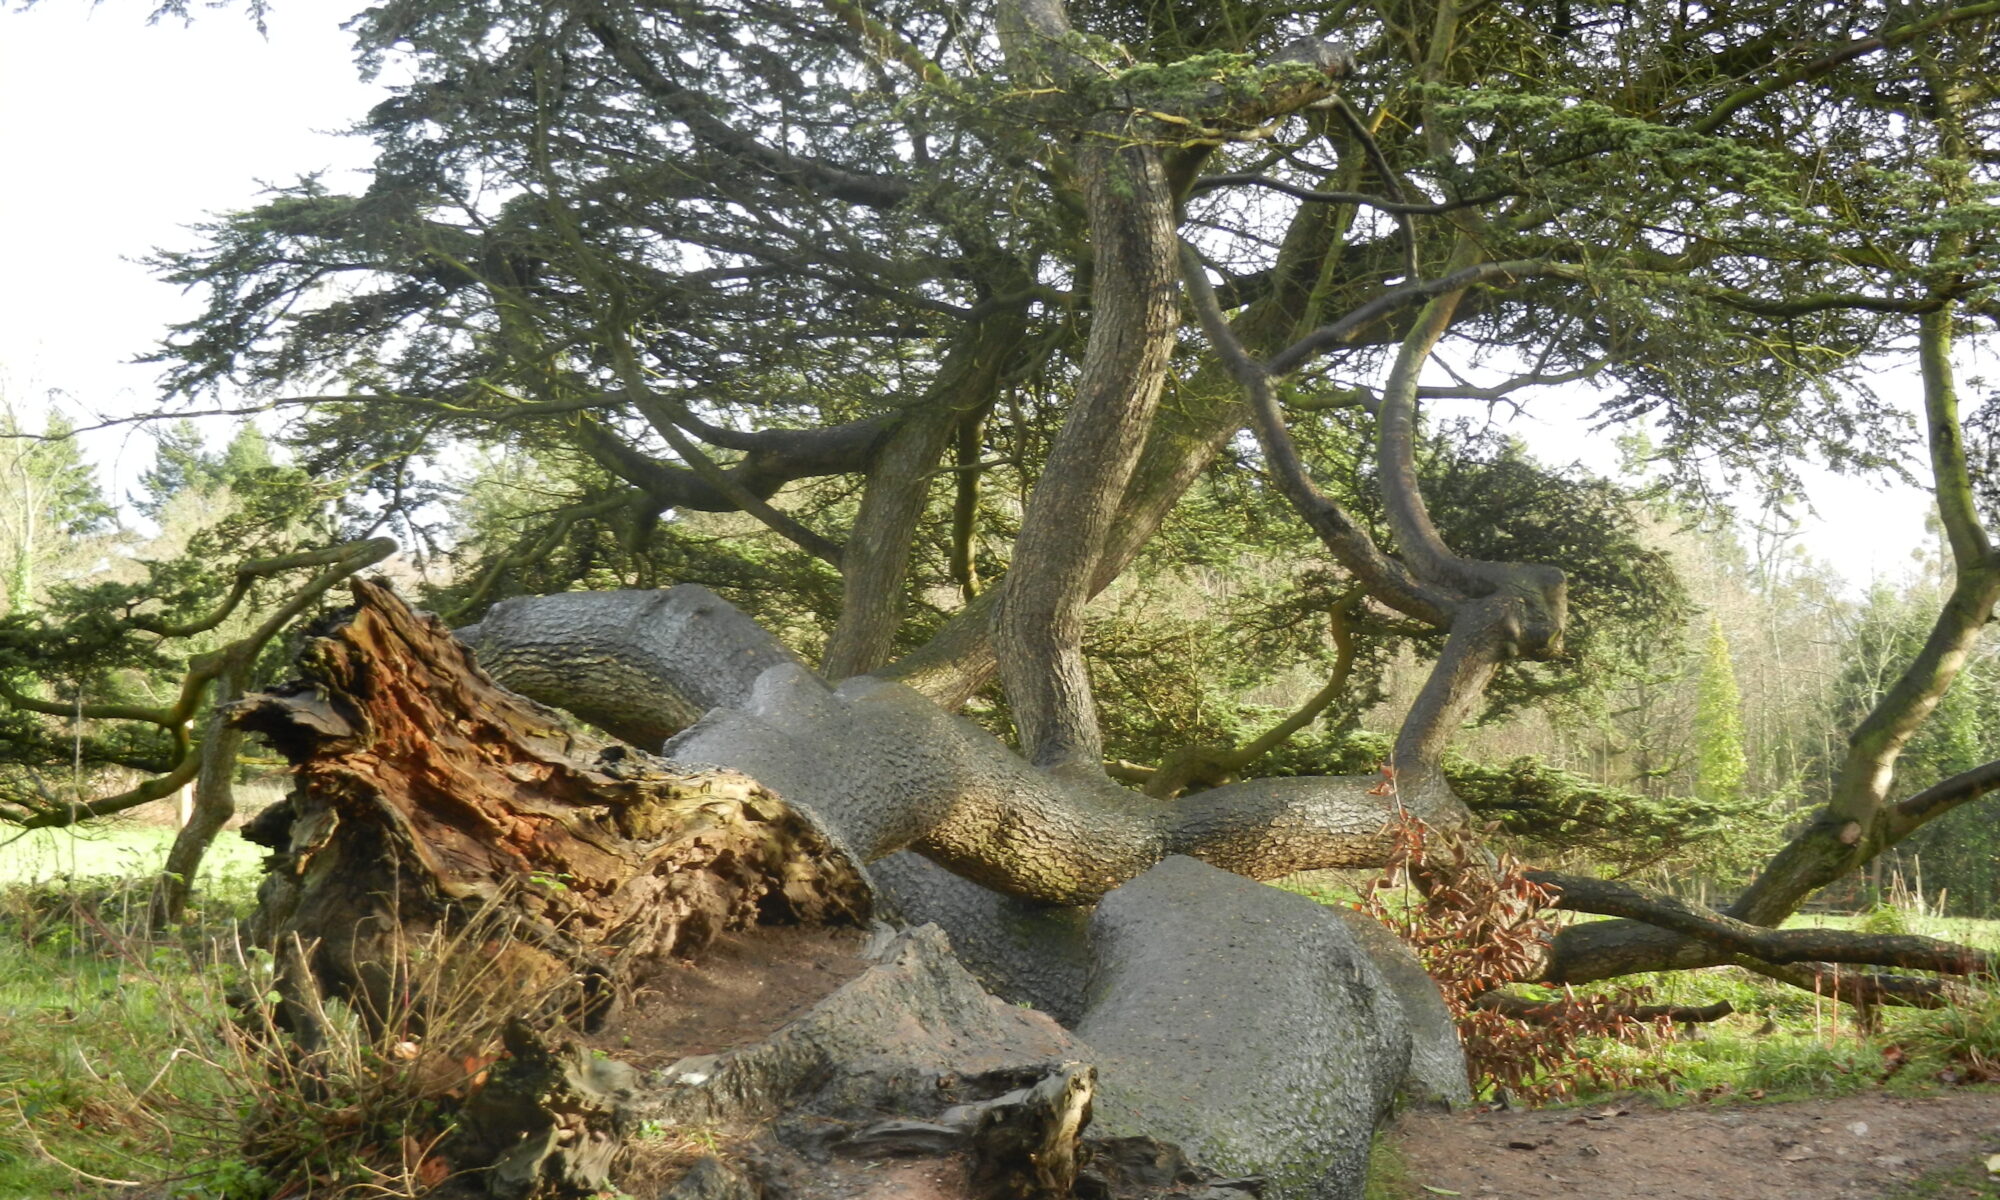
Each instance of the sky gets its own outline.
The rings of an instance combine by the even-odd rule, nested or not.
[[[192,26],[171,18],[149,26],[144,0],[45,0],[29,11],[0,11],[0,232],[6,248],[6,283],[0,287],[0,393],[32,409],[51,393],[72,418],[145,411],[155,405],[157,367],[131,363],[159,340],[169,325],[195,314],[195,299],[160,281],[139,261],[157,246],[190,248],[198,243],[190,227],[210,214],[252,205],[263,188],[312,172],[348,170],[366,164],[367,142],[337,135],[386,93],[360,81],[340,24],[357,5],[319,0],[280,0],[269,14],[266,39],[240,7],[201,11]],[[87,449],[114,495],[123,496],[152,461],[152,439],[128,429],[89,439]]]
[[[359,7],[358,0],[279,0],[262,37],[240,7],[203,10],[191,26],[173,18],[148,26],[149,5],[128,0],[43,0],[25,12],[0,10],[0,221],[6,249],[6,282],[0,289],[0,395],[34,408],[47,396],[72,417],[133,414],[154,408],[157,368],[133,363],[176,321],[194,315],[194,299],[153,278],[140,259],[156,247],[193,247],[197,236],[188,227],[215,213],[252,205],[264,186],[323,171],[334,184],[367,161],[367,142],[337,134],[387,94],[359,79],[341,23]],[[1809,495],[1817,510],[1797,539],[1807,553],[1831,563],[1855,585],[1903,575],[1921,542],[1928,499],[1920,492],[1808,472]],[[1578,460],[1603,473],[1615,472],[1614,432],[1589,433],[1587,393],[1501,422],[1548,462]],[[152,439],[126,426],[86,440],[109,493],[122,498],[152,461]],[[1893,368],[1883,383],[1890,394],[1912,394]]]

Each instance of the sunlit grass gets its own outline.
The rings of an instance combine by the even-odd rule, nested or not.
[[[108,822],[73,828],[6,831],[0,838],[0,887],[66,878],[87,879],[134,879],[148,877],[161,870],[176,832],[169,826],[132,822]],[[203,878],[221,881],[255,874],[264,851],[231,831],[219,833],[204,859]]]
[[[216,961],[225,944],[233,944],[233,917],[249,904],[249,892],[239,884],[211,884],[205,913],[171,937],[151,938],[144,925],[151,884],[151,871],[133,880],[17,884],[0,893],[0,1136],[0,1198],[111,1195],[114,1182],[157,1181],[223,1162],[233,1143],[229,1073],[221,1067],[227,1011]],[[218,1200],[226,1193],[192,1185],[173,1194],[193,1200]]]

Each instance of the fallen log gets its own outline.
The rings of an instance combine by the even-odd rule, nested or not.
[[[440,624],[407,608],[381,583],[358,583],[355,610],[308,641],[297,684],[243,700],[230,719],[270,740],[294,762],[295,788],[245,832],[272,851],[252,931],[277,958],[280,1007],[298,1043],[292,1077],[336,1030],[330,1000],[345,1002],[391,1057],[443,1063],[422,1094],[438,1135],[405,1166],[464,1195],[545,1200],[611,1188],[671,1197],[835,1197],[882,1184],[887,1162],[947,1197],[1153,1196],[1169,1188],[1283,1200],[1357,1197],[1369,1138],[1410,1069],[1409,981],[1388,985],[1343,916],[1186,857],[1170,856],[1109,891],[1090,942],[1066,942],[1045,987],[1085,1035],[984,991],[933,926],[896,932],[880,923],[861,843],[940,787],[923,747],[890,756],[869,778],[890,780],[899,765],[917,776],[875,794],[885,812],[861,812],[862,788],[845,782],[833,813],[795,803],[735,770],[677,762],[605,740],[494,683]],[[754,682],[722,690],[769,720],[777,692],[811,704],[846,705],[778,660]],[[1457,1052],[1450,1033],[1428,1028],[1424,1094],[1463,1092],[1434,1073]],[[727,727],[731,710],[715,710],[697,728]]]

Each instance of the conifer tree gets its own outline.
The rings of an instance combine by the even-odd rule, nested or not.
[[[1698,684],[1694,731],[1696,747],[1696,798],[1710,805],[1730,804],[1741,800],[1747,769],[1743,738],[1739,693],[1728,642],[1718,619],[1712,618]]]

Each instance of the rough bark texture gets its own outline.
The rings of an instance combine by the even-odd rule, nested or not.
[[[623,727],[655,731],[699,703],[720,705],[669,743],[671,757],[739,770],[816,814],[866,862],[910,848],[977,882],[1044,903],[1088,903],[1171,854],[1185,854],[1259,879],[1306,869],[1380,865],[1390,851],[1385,826],[1394,798],[1375,794],[1375,777],[1286,778],[1241,783],[1165,804],[1088,773],[1038,770],[979,727],[947,713],[911,687],[864,675],[831,688],[707,589],[685,586],[662,593],[606,593],[593,605],[574,594],[509,601],[475,631],[481,658],[504,684],[571,711],[614,715]],[[582,626],[584,669],[560,674],[563,629]],[[609,615],[629,621],[621,634]],[[616,658],[617,670],[594,669]]]
[[[483,1166],[484,1192],[495,1200],[522,1200],[551,1191],[584,1196],[607,1189],[626,1125],[623,1109],[639,1088],[638,1074],[629,1066],[569,1044],[550,1044],[525,1022],[516,1022],[505,1030],[506,1055],[491,1066],[486,1083],[474,1091],[460,1111],[459,1125],[446,1144],[455,1158]]]
[[[1386,1114],[1410,1057],[1410,1033],[1401,1003],[1340,917],[1320,905],[1184,858],[1172,858],[1105,898],[1092,921],[1093,964],[1088,1007],[1076,1031],[1100,1056],[1099,1123],[1110,1134],[1147,1134],[1176,1142],[1198,1161],[1235,1172],[1268,1176],[1267,1196],[1356,1198],[1362,1191],[1371,1132]]]
[[[654,749],[712,708],[741,702],[758,677],[770,666],[803,663],[741,612],[698,584],[657,591],[578,592],[502,601],[479,624],[458,630],[459,639],[479,652],[482,667],[514,691],[568,711],[639,747]]]
[[[387,1014],[400,962],[416,934],[481,905],[502,905],[518,923],[504,954],[516,960],[505,975],[531,986],[587,970],[615,984],[631,959],[687,952],[726,928],[767,920],[822,921],[863,918],[869,897],[862,871],[828,834],[752,779],[721,770],[687,770],[620,745],[599,743],[568,730],[557,715],[492,684],[445,627],[404,607],[381,583],[357,582],[355,614],[308,645],[300,659],[306,681],[285,691],[248,697],[232,711],[239,728],[264,734],[295,763],[295,790],[245,832],[278,854],[261,891],[254,936],[272,948],[306,947],[321,988]]]
[[[1185,854],[1258,878],[1274,878],[1303,868],[1375,865],[1387,856],[1388,798],[1369,794],[1374,779],[1345,777],[1263,780],[1213,790],[1177,804],[1163,804],[1101,779],[1033,768],[983,729],[947,714],[910,688],[863,676],[832,690],[800,671],[768,672],[742,707],[714,712],[668,747],[675,758],[725,764],[758,778],[838,828],[866,861],[909,847],[965,877],[1017,896],[1049,903],[1088,903],[1171,854]]]
[[[743,704],[802,720],[794,739],[819,737],[824,776],[862,767],[826,751],[863,730],[851,753],[885,761],[851,793],[819,782],[830,807],[818,813],[734,772],[665,760],[566,731],[553,713],[493,685],[440,625],[405,608],[382,585],[362,583],[356,612],[307,646],[304,683],[242,702],[233,720],[268,737],[296,761],[297,788],[251,831],[275,850],[255,928],[280,957],[297,1029],[310,1045],[312,996],[343,995],[369,1013],[422,1021],[424,997],[397,1013],[393,1001],[420,985],[407,967],[412,936],[451,926],[478,904],[503,906],[512,921],[475,949],[492,982],[482,1002],[520,1015],[505,1035],[509,1055],[463,1103],[459,1130],[440,1151],[496,1198],[578,1195],[603,1187],[635,1129],[697,1128],[738,1148],[686,1173],[669,1196],[836,1196],[854,1195],[854,1168],[890,1152],[960,1164],[965,1196],[1060,1197],[1074,1184],[1106,1197],[1157,1195],[1164,1186],[1207,1185],[1210,1196],[1248,1195],[1238,1175],[1268,1175],[1271,1200],[1357,1196],[1370,1133],[1406,1072],[1412,1041],[1404,1006],[1336,913],[1191,859],[1172,856],[1108,895],[1089,937],[1066,946],[1088,972],[1077,1032],[982,990],[934,928],[877,935],[876,964],[764,1040],[642,1074],[547,1031],[550,985],[583,978],[616,985],[640,957],[693,953],[714,931],[755,921],[854,921],[870,904],[866,878],[846,851],[899,824],[867,810],[929,805],[936,787],[895,783],[899,770],[921,780],[942,768],[905,739],[936,740],[937,728],[896,724],[918,709],[951,720],[908,689],[871,680],[842,696],[785,662],[762,672]],[[1255,791],[1152,826],[1152,859],[1183,835],[1225,857],[1251,845],[1226,813],[1255,805]],[[850,726],[874,696],[898,718]],[[725,721],[713,713],[681,740],[698,745]],[[689,607],[652,603],[628,610],[685,614]],[[945,771],[945,795],[963,794],[965,780]]]
[[[1132,119],[1117,113],[1090,128],[1079,155],[1094,248],[1092,329],[1071,408],[1029,500],[994,617],[993,636],[998,664],[1025,751],[1038,766],[1066,766],[1080,773],[1101,773],[1101,741],[1082,648],[1083,616],[1110,527],[1145,442],[1159,396],[1177,324],[1177,252],[1173,200],[1157,150],[1125,127]]]
[[[1197,1190],[1205,1183],[1241,1197],[1216,1170],[1152,1135],[1108,1136],[1091,1120],[1092,1100],[1102,1083],[1099,1052],[1039,1013],[1002,1002],[982,991],[935,928],[923,927],[881,939],[875,965],[769,1039],[722,1054],[682,1060],[649,1077],[623,1115],[628,1123],[668,1129],[697,1128],[740,1147],[727,1158],[698,1164],[666,1195],[675,1199],[750,1196],[840,1200],[889,1190],[881,1174],[865,1169],[885,1159],[953,1159],[962,1164],[939,1193],[950,1196],[1059,1199],[1073,1180],[1084,1194],[1113,1198],[1157,1197],[1169,1185]],[[1202,1107],[1200,1098],[1176,1102],[1184,1120]],[[1279,1154],[1311,1156],[1315,1147],[1287,1143]],[[1265,1190],[1275,1200],[1315,1193]]]
[[[882,448],[872,468],[842,561],[843,597],[840,620],[829,640],[823,669],[830,678],[841,678],[869,671],[887,661],[904,613],[905,576],[917,524],[928,498],[938,460],[969,414],[993,403],[1004,368],[1026,334],[1025,312],[1013,307],[983,321],[972,335],[945,357],[937,381],[921,403],[923,409],[906,420]],[[970,471],[959,482],[977,482]]]

